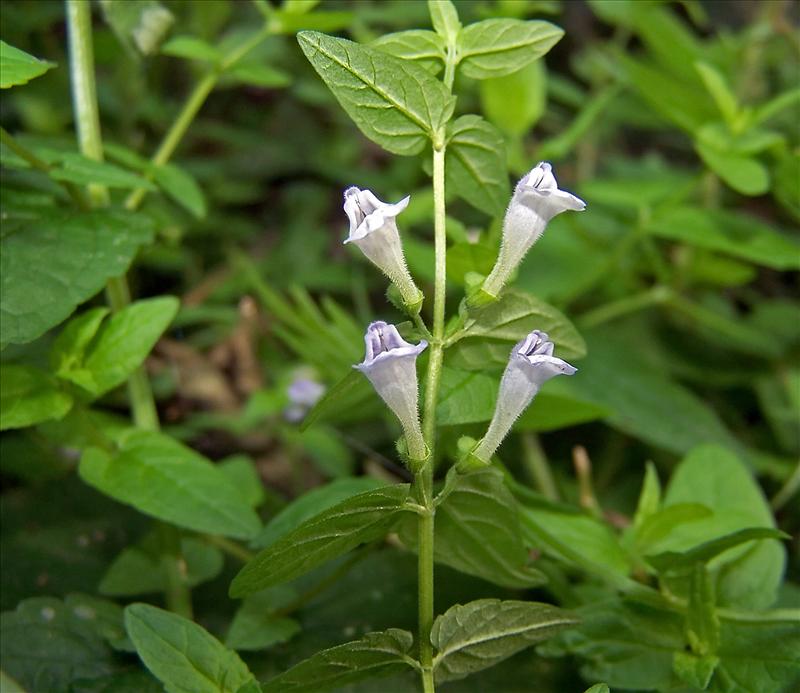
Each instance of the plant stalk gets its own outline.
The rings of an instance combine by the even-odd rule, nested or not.
[[[89,0],[66,0],[66,11],[69,42],[71,87],[77,134],[82,155],[97,161],[103,161],[103,146],[96,93],[92,37],[91,8]],[[168,588],[166,592],[166,600],[170,609],[188,618],[192,617],[191,596],[185,580],[186,567],[181,553],[179,529],[163,523],[160,528],[164,544],[170,550],[164,552],[163,557],[167,573]],[[159,424],[155,402],[147,375],[142,365],[128,379],[129,396],[134,423],[137,427],[147,430],[158,430]],[[109,280],[106,291],[109,304],[115,312],[130,304],[130,293],[125,275]],[[107,187],[101,184],[93,184],[88,187],[92,207],[106,207],[110,201]]]

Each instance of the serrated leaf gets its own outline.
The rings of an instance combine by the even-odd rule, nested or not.
[[[318,514],[261,551],[235,577],[230,588],[231,597],[241,597],[295,578],[332,559],[347,552],[361,544],[382,538],[403,511],[410,487],[406,484],[400,484],[358,494]]]
[[[78,473],[85,482],[121,502],[129,504],[146,514],[195,531],[247,539],[251,538],[259,529],[260,521],[228,476],[205,458],[166,435],[154,432],[131,430],[120,437],[119,450],[116,454],[90,446],[83,452]]]
[[[66,153],[59,156],[60,162],[59,166],[51,168],[48,175],[55,180],[71,182],[78,185],[101,184],[111,188],[134,189],[141,188],[151,191],[155,190],[155,186],[151,182],[139,175],[126,170],[116,165],[101,161],[97,161],[76,153]]]
[[[193,177],[180,168],[173,164],[164,164],[154,169],[154,177],[156,182],[169,197],[199,219],[206,218],[207,206],[204,193]]]
[[[71,408],[74,401],[69,394],[59,389],[58,384],[51,375],[39,369],[29,366],[13,364],[1,364],[0,369],[0,430],[21,428],[49,420],[63,418]]]
[[[487,338],[517,343],[535,329],[546,331],[556,347],[555,353],[560,357],[569,360],[586,356],[586,346],[584,340],[569,320],[559,311],[552,306],[524,292],[508,288],[503,293],[499,301],[483,309],[476,315],[474,323],[464,332],[464,338],[451,349],[455,352],[471,346],[473,338]],[[507,346],[510,353],[511,344]]]
[[[422,67],[435,75],[440,72],[444,64],[446,49],[443,39],[436,33],[425,30],[407,30],[383,35],[371,43],[371,47],[385,52],[395,57],[416,62]]]
[[[165,55],[184,58],[194,60],[200,60],[215,63],[219,61],[222,57],[221,52],[214,46],[199,38],[191,36],[175,36],[161,46],[160,52]]]
[[[226,648],[215,638],[200,626],[183,617],[147,604],[137,603],[125,608],[125,625],[140,657],[147,667],[163,684],[167,693],[235,693],[244,685],[253,679],[252,674],[236,653]]]
[[[124,382],[133,371],[141,365],[176,314],[179,306],[178,300],[168,295],[155,298],[137,301],[115,314],[102,325],[78,366],[59,370],[59,376],[78,384],[94,396],[98,397]]]
[[[578,623],[577,619],[566,612],[549,604],[511,600],[481,599],[462,605],[456,605],[437,618],[431,631],[431,641],[437,651],[434,661],[434,669],[437,681],[449,681],[463,678],[474,672],[491,667],[518,652],[553,635],[570,626]]]
[[[455,101],[442,84],[421,67],[349,41],[314,32],[305,31],[298,34],[298,40],[305,54],[342,106],[365,135],[389,151],[400,155],[411,155],[420,152],[425,146],[429,137],[441,130],[452,114]]]
[[[0,88],[4,89],[19,85],[25,84],[31,80],[43,74],[57,65],[55,63],[39,59],[0,40]]]
[[[387,486],[386,483],[370,477],[355,477],[338,479],[307,492],[289,504],[270,520],[252,542],[252,546],[256,548],[264,548],[272,544],[319,513],[332,507],[355,495]]]
[[[0,343],[27,343],[63,320],[80,304],[101,290],[109,278],[119,276],[126,271],[138,249],[152,239],[152,222],[145,216],[116,211],[66,212],[54,210],[31,220],[6,220],[0,243]],[[52,258],[47,262],[42,262],[43,257]]]
[[[541,584],[545,581],[544,575],[528,565],[528,554],[523,544],[517,503],[505,486],[500,473],[493,468],[465,475],[459,475],[454,488],[437,510],[435,529],[434,556],[435,560],[463,572],[509,588],[523,588]],[[416,545],[416,517],[403,523],[402,536],[405,542],[412,546]]]
[[[307,693],[335,689],[367,679],[392,675],[403,671],[410,663],[409,651],[413,643],[413,636],[407,631],[393,628],[382,632],[369,633],[359,640],[343,644],[317,653],[275,678],[261,685],[261,693]]]
[[[466,76],[476,79],[483,79],[508,75],[516,71],[544,55],[563,37],[564,31],[551,23],[537,20],[527,21],[505,18],[494,18],[480,21],[467,26],[460,32],[459,43],[461,57],[460,68]]]
[[[476,115],[467,115],[459,118],[450,126],[445,168],[448,188],[478,209],[496,217],[502,215],[510,196],[505,157],[505,145],[503,136],[494,126]]]

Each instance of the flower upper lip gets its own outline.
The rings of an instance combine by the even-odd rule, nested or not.
[[[517,190],[522,196],[530,194],[545,197],[553,196],[561,200],[567,210],[580,211],[585,209],[586,203],[576,196],[566,191],[559,189],[556,179],[552,172],[552,166],[547,162],[541,162],[521,180]]]
[[[546,364],[553,366],[563,374],[571,375],[578,371],[575,367],[560,358],[553,356],[554,345],[546,332],[535,330],[514,347],[513,353],[531,367],[535,367]]]
[[[390,325],[383,321],[377,321],[370,324],[365,334],[365,357],[363,362],[355,366],[362,370],[388,359],[407,356],[416,356],[427,347],[427,342],[423,340],[416,346],[402,339],[394,325]]]
[[[348,217],[350,224],[349,237],[343,242],[347,243],[363,238],[368,234],[381,228],[386,222],[395,218],[407,207],[411,196],[407,196],[395,204],[385,203],[378,199],[373,192],[367,189],[362,190],[355,186],[351,186],[344,191],[344,210]]]

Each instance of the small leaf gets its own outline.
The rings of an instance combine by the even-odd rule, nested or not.
[[[481,599],[462,605],[456,605],[437,618],[431,631],[431,642],[437,649],[434,665],[437,681],[444,681],[461,679],[474,672],[489,668],[522,650],[551,636],[570,626],[578,623],[577,619],[560,609],[544,603],[491,599]]]
[[[421,151],[431,136],[441,130],[452,114],[455,101],[442,84],[423,68],[379,51],[345,40],[310,31],[298,33],[298,40],[305,54],[342,106],[365,135],[389,151],[400,155],[411,155]]]
[[[230,649],[259,651],[287,641],[302,630],[297,620],[273,615],[276,610],[284,608],[298,597],[295,590],[286,586],[279,586],[259,592],[246,598],[236,612],[229,628],[225,643]]]
[[[779,530],[765,527],[754,527],[743,529],[738,531],[701,544],[686,552],[666,552],[646,557],[647,561],[661,573],[682,573],[691,571],[697,563],[706,563],[724,551],[750,541],[768,539],[790,539],[791,536]]]
[[[704,505],[692,503],[679,503],[659,510],[647,516],[635,530],[635,543],[639,550],[645,550],[667,537],[673,529],[684,523],[692,522],[709,517],[714,513]]]
[[[464,28],[459,37],[461,57],[460,68],[466,76],[476,79],[499,77],[513,73],[546,54],[563,36],[564,31],[555,25],[542,21],[527,21],[505,18],[493,18],[471,24]]]
[[[651,516],[658,512],[661,501],[661,486],[656,467],[652,462],[648,461],[646,464],[645,474],[636,510],[633,521],[633,526],[638,530],[645,521]]]
[[[2,248],[0,265],[0,343],[27,343],[62,321],[80,304],[101,290],[109,278],[119,276],[125,272],[140,246],[150,242],[153,233],[152,222],[144,215],[113,211],[71,212],[56,210],[45,212],[40,209],[39,216],[33,220],[6,219],[0,244]],[[42,262],[42,257],[57,258],[57,262]]]
[[[380,37],[371,43],[370,47],[380,50],[398,58],[414,61],[434,75],[441,71],[444,64],[446,50],[445,43],[439,35],[433,32],[425,30],[410,30],[387,34]]]
[[[253,62],[240,62],[224,73],[226,83],[229,79],[236,83],[242,83],[247,85],[265,88],[279,88],[284,87],[290,84],[291,80],[290,76],[286,73],[276,68],[264,64]]]
[[[95,183],[114,188],[133,189],[141,188],[151,191],[156,189],[151,182],[139,175],[107,162],[97,161],[76,153],[65,153],[60,156],[60,166],[52,168],[49,173],[50,177],[56,180],[70,182],[79,185],[86,185]]]
[[[767,192],[770,186],[769,174],[766,167],[756,159],[752,157],[716,149],[701,142],[696,142],[695,148],[702,159],[722,180],[735,190],[745,195],[754,196],[761,195]]]
[[[316,515],[358,494],[384,487],[386,483],[370,477],[355,477],[338,479],[307,492],[289,504],[270,520],[251,544],[256,548],[264,548],[272,544]]]
[[[253,679],[252,674],[236,653],[226,648],[215,638],[200,626],[183,617],[147,604],[137,603],[125,608],[125,623],[128,633],[145,665],[163,684],[167,693],[236,693],[244,685]]]
[[[86,448],[81,459],[79,473],[85,482],[121,502],[129,504],[146,514],[194,531],[248,539],[259,530],[260,521],[228,476],[205,458],[164,434],[137,430],[130,430],[121,436],[119,453],[115,454],[96,448]]]
[[[697,61],[694,65],[709,93],[712,97],[729,126],[733,126],[736,121],[739,108],[736,97],[730,89],[723,76],[717,69],[707,62]]]
[[[404,509],[404,504],[409,492],[408,484],[401,484],[366,492],[352,497],[318,514],[261,551],[240,571],[231,584],[230,593],[232,597],[241,597],[274,585],[291,580],[334,558],[348,552],[360,544],[380,539],[387,533]]]
[[[194,60],[200,60],[215,63],[219,62],[222,57],[221,52],[214,46],[199,38],[190,36],[175,36],[161,46],[160,52],[165,55],[184,58]]]
[[[599,683],[592,686],[584,692],[587,693],[611,693],[608,685],[604,683]]]
[[[49,420],[63,418],[71,408],[74,401],[69,394],[60,390],[54,378],[47,373],[34,367],[14,364],[1,364],[0,369],[0,430],[21,428]]]
[[[52,369],[58,375],[78,367],[83,361],[86,350],[99,329],[102,322],[110,312],[109,308],[101,307],[96,307],[83,312],[70,320],[61,331],[51,347],[50,354],[50,361]]]
[[[407,630],[389,629],[382,632],[369,633],[359,640],[343,644],[317,653],[261,686],[261,693],[313,693],[343,687],[366,679],[388,676],[402,672],[412,661],[408,655],[413,643],[413,637]]]
[[[180,168],[173,164],[164,164],[154,169],[154,177],[156,182],[172,200],[183,207],[198,219],[205,218],[207,210],[206,200],[202,190],[193,177]]]
[[[455,5],[449,0],[428,0],[428,7],[433,27],[437,34],[441,36],[449,44],[454,45],[461,29],[461,25]]]
[[[449,140],[446,152],[446,165],[447,187],[478,209],[496,217],[502,215],[509,200],[509,188],[505,157],[505,146],[502,134],[492,125],[476,115],[466,115],[457,119],[449,128]]]
[[[0,88],[5,89],[13,86],[25,84],[56,66],[56,64],[48,61],[40,60],[0,40]]]
[[[133,371],[141,365],[177,312],[180,303],[175,297],[162,296],[156,298],[137,301],[112,316],[100,329],[78,368],[60,371],[59,375],[76,383],[97,397],[123,383]]]

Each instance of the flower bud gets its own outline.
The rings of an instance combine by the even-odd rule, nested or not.
[[[366,351],[364,361],[354,366],[368,378],[378,394],[397,417],[402,425],[410,458],[419,461],[426,459],[427,452],[420,426],[418,410],[418,382],[416,368],[416,358],[427,346],[427,342],[423,340],[415,346],[402,339],[395,326],[381,321],[370,323],[365,334]]]
[[[573,375],[577,369],[561,359],[553,356],[554,346],[546,333],[535,330],[524,339],[515,345],[511,352],[508,364],[502,377],[495,412],[486,434],[472,452],[473,456],[482,461],[488,463],[518,417],[529,405],[544,382],[557,375]]]
[[[356,187],[349,187],[344,194],[344,210],[348,217],[350,224],[349,236],[343,243],[353,243],[358,246],[367,258],[383,272],[398,289],[407,310],[411,313],[418,313],[422,304],[423,294],[415,285],[407,267],[395,218],[407,207],[410,197],[406,197],[396,204],[388,204],[381,201],[369,190],[361,190]]]
[[[501,247],[497,261],[491,273],[484,282],[481,293],[484,300],[476,299],[479,303],[496,299],[512,273],[518,266],[527,252],[542,234],[549,221],[558,214],[567,210],[582,211],[586,206],[582,200],[568,192],[559,190],[550,163],[541,162],[521,179],[516,187],[504,219]]]

